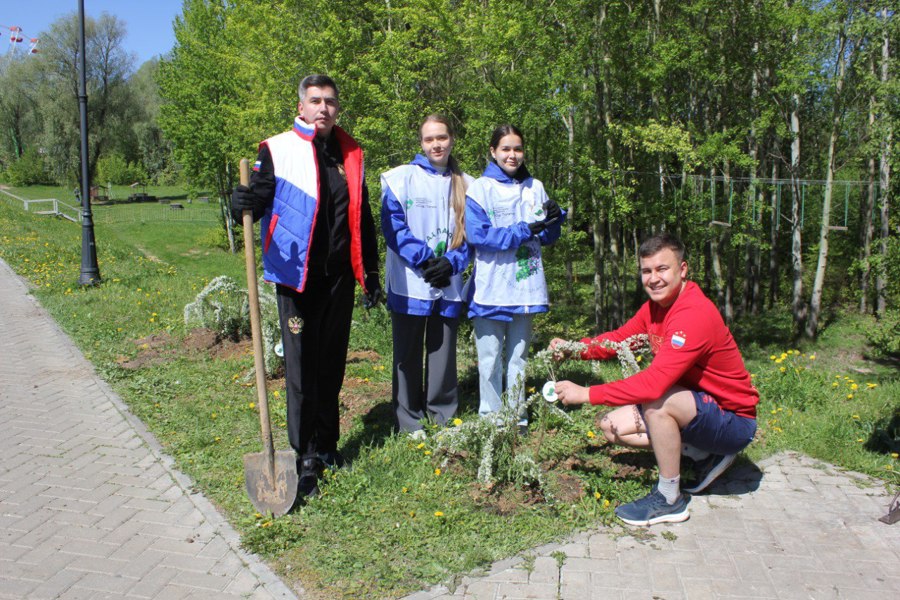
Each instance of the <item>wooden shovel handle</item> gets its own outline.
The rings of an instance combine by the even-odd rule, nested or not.
[[[267,470],[274,483],[274,451],[268,407],[263,345],[261,330],[261,323],[255,255],[253,244],[253,217],[251,211],[245,210],[242,215],[247,282],[252,340],[262,441],[264,446]],[[240,181],[242,185],[249,186],[249,159],[241,159],[240,164]]]

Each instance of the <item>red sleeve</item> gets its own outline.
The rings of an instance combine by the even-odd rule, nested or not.
[[[581,358],[585,360],[606,360],[616,357],[616,350],[604,347],[601,343],[607,341],[620,342],[634,335],[648,333],[650,318],[649,301],[640,307],[636,314],[621,327],[615,330],[601,334],[593,338],[584,338],[580,341],[588,347],[581,353]]]
[[[626,379],[590,387],[590,403],[617,406],[655,401],[674,385],[702,358],[707,355],[714,343],[716,334],[715,319],[701,313],[704,307],[696,302],[676,302],[663,320],[659,348],[648,368]]]

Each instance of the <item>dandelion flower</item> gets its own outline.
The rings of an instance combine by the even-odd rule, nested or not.
[[[587,437],[592,439],[595,437],[595,433],[592,431],[588,431],[587,433]]]
[[[770,355],[769,359],[775,361],[777,357],[774,355]]]
[[[840,383],[834,382],[832,383],[832,387],[838,387]]]
[[[783,373],[786,372],[786,367],[780,367],[779,371]]]
[[[408,493],[408,487],[406,487],[404,486],[401,491],[404,494]]]
[[[860,418],[858,414],[854,414],[850,417],[855,420],[859,420]]]
[[[594,498],[598,500],[601,499],[601,495],[599,492],[595,491],[594,494]]]
[[[900,458],[900,454],[899,454],[896,452],[892,453],[891,452],[891,457],[895,459]]]
[[[857,390],[859,386],[855,383],[854,383],[850,386],[851,390]]]
[[[425,456],[429,456],[433,453],[429,450],[425,450],[424,454]]]
[[[853,399],[854,395],[852,393],[847,395],[847,399]]]
[[[425,443],[423,441],[416,446],[417,449],[421,449],[425,447]]]
[[[459,426],[463,423],[462,419],[458,418],[454,418],[453,421],[453,425],[455,426]]]
[[[867,388],[869,389],[873,389],[877,387],[879,385],[875,383],[866,383]]]
[[[604,508],[608,508],[610,506],[610,502],[608,499],[604,499],[603,502],[603,506]]]
[[[434,473],[436,476],[440,476],[441,474],[441,470],[440,468],[436,468],[434,471]]]
[[[441,511],[435,511],[434,514],[434,516],[439,518],[444,516],[444,513]]]
[[[280,392],[279,390],[275,390],[273,393],[273,397],[276,398],[280,398]]]
[[[814,354],[810,354],[808,358],[812,361],[816,360],[816,355]]]

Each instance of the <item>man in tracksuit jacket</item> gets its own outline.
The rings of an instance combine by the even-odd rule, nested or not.
[[[381,298],[376,233],[365,184],[362,151],[356,141],[334,123],[340,108],[336,83],[324,74],[305,77],[299,87],[298,115],[292,129],[261,142],[249,187],[237,186],[232,197],[232,216],[239,221],[244,210],[252,210],[255,221],[261,219],[262,254],[265,280],[275,284],[284,353],[287,396],[287,425],[290,444],[298,455],[300,496],[317,493],[316,482],[325,466],[338,467],[344,462],[336,450],[339,436],[339,396],[344,376],[354,298],[354,279],[363,287],[366,307],[374,306]]]

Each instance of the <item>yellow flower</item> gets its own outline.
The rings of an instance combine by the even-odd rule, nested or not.
[[[832,387],[837,387],[839,386],[838,382],[833,382],[832,385]]]
[[[440,476],[441,474],[441,470],[440,468],[436,468],[434,471],[434,473],[436,476]]]
[[[441,511],[435,511],[434,514],[434,516],[439,518],[444,516],[444,513]]]
[[[415,511],[410,511],[409,514],[410,517],[415,517]]]
[[[273,393],[274,398],[280,398],[280,392],[279,390],[275,390]]]
[[[595,437],[595,433],[592,431],[588,431],[587,433],[587,437],[589,438],[593,438]]]
[[[782,373],[786,371],[786,367],[781,367],[780,369],[780,373],[781,371]]]
[[[601,498],[601,494],[600,493],[595,491],[594,494],[595,499],[599,500]]]
[[[421,443],[419,443],[416,447],[417,449],[421,449],[425,447],[425,443],[423,442]]]
[[[528,393],[531,394],[535,393],[536,392],[536,388],[532,386],[528,388]]]
[[[788,354],[785,352],[784,352],[780,355],[780,359],[783,360],[786,358],[787,358]]]
[[[891,453],[891,457],[895,459],[900,458],[900,454],[899,454],[895,452],[893,453]]]
[[[777,427],[777,426],[772,429],[776,432],[782,432],[783,430],[781,427]]]
[[[456,426],[460,426],[463,422],[460,418],[454,418],[453,421],[453,425]]]
[[[855,383],[854,383],[850,386],[851,390],[857,390],[859,386]]]
[[[854,397],[852,393],[847,395],[847,399],[853,399],[853,397]]]
[[[850,417],[855,420],[859,420],[860,418],[858,414],[855,414]]]
[[[858,437],[857,442],[861,443],[865,441],[864,438],[859,438]]]
[[[640,362],[642,361],[642,355],[640,355],[635,358],[635,361],[639,363]]]
[[[610,506],[610,502],[608,499],[604,499],[603,502],[603,506],[604,508],[608,508]]]
[[[816,359],[816,355],[814,354],[810,354],[808,358],[813,361]]]
[[[248,405],[249,409],[253,409],[255,408],[255,404],[254,402],[250,402]]]
[[[872,389],[876,388],[878,384],[874,383],[866,383],[866,385],[868,389]]]
[[[408,493],[408,487],[406,487],[404,486],[401,491],[402,491],[403,495],[404,494]]]
[[[425,456],[429,456],[433,453],[429,450],[426,450],[424,453]]]
[[[777,357],[773,354],[774,355],[770,355],[769,359],[775,361]]]

